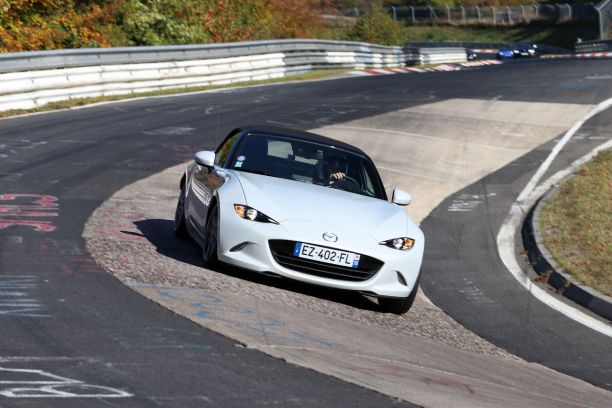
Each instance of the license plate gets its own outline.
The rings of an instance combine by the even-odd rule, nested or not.
[[[321,262],[353,268],[358,268],[360,259],[360,255],[358,254],[319,246],[315,245],[297,242],[295,246],[293,256],[314,260]]]

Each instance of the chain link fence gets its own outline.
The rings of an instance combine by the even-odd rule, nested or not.
[[[448,7],[410,6],[385,7],[393,19],[411,24],[428,23],[444,23],[458,25],[480,24],[495,25],[510,25],[540,21],[546,21],[556,23],[574,21],[583,21],[595,22],[598,18],[598,12],[594,4],[569,4],[538,4],[507,6],[470,6]],[[368,10],[357,8],[347,8],[341,10],[341,14],[348,17],[360,17]],[[610,14],[607,19],[608,25],[610,21]],[[612,0],[606,2],[612,4]]]

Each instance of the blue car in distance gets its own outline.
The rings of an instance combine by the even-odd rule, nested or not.
[[[512,59],[522,57],[533,57],[537,56],[537,45],[529,43],[521,42],[523,43],[517,43],[510,47],[504,47],[500,48],[496,54],[496,59]]]
[[[500,48],[496,54],[496,58],[499,59],[514,59],[516,55],[515,54],[514,50],[510,48]]]

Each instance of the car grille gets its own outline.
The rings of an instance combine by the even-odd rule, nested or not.
[[[281,240],[270,240],[269,245],[275,261],[283,267],[304,273],[331,279],[350,281],[364,281],[370,279],[382,267],[383,262],[375,258],[361,254],[359,268],[353,268],[330,264],[308,259],[300,258],[292,255],[297,241]]]

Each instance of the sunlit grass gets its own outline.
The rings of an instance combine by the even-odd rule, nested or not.
[[[607,295],[612,297],[612,150],[601,152],[590,162],[582,167],[574,177],[563,183],[556,193],[547,202],[541,212],[541,226],[544,243],[561,266],[583,283]]]

